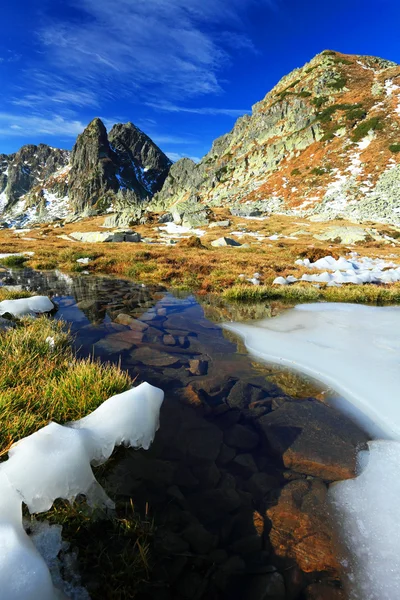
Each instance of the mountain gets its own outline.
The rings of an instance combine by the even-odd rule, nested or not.
[[[14,210],[18,211],[18,204],[21,204],[20,208],[22,208],[21,200],[33,189],[37,186],[42,186],[47,179],[57,171],[67,165],[69,160],[69,151],[56,149],[44,144],[36,145],[24,145],[17,153],[10,155],[0,154],[0,210],[5,211]]]
[[[253,106],[252,114],[239,118],[231,132],[215,140],[209,153],[197,165],[188,159],[182,159],[173,165],[160,193],[155,195],[152,205],[155,210],[172,208],[180,214],[198,213],[207,208],[228,206],[234,214],[256,214],[274,212],[306,216],[316,220],[327,220],[339,217],[400,223],[400,66],[390,61],[368,56],[345,55],[332,51],[324,51],[303,67],[284,77],[260,102]]]
[[[173,164],[151,139],[132,123],[116,124],[108,134],[100,118],[94,119],[78,138],[71,153],[44,145],[23,147],[14,155],[0,155],[0,209],[4,220],[16,224],[36,220],[44,221],[72,215],[79,217],[112,212],[116,215],[108,218],[110,224],[126,224],[143,216],[143,210],[172,211],[175,221],[195,226],[207,224],[213,207],[227,207],[236,215],[259,215],[273,212],[303,216],[316,220],[328,220],[339,217],[355,221],[371,220],[400,224],[400,66],[393,62],[370,56],[346,55],[332,51],[323,51],[304,66],[287,75],[259,102],[253,106],[252,114],[239,118],[231,132],[215,140],[209,153],[197,164],[186,157]]]
[[[71,152],[55,149],[45,145],[23,147],[14,155],[0,155],[0,209],[3,213],[3,219],[16,225],[34,221],[50,221],[56,218],[64,218],[70,215],[87,216],[144,204],[149,201],[155,192],[160,190],[172,163],[151,139],[131,123],[115,125],[109,133],[100,119],[96,117],[79,136]]]

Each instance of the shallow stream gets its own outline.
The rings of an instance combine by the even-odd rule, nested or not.
[[[55,317],[69,323],[79,356],[119,363],[138,383],[146,381],[163,389],[167,395],[161,413],[161,427],[149,452],[127,451],[108,474],[108,491],[121,498],[134,499],[136,506],[150,512],[156,525],[153,570],[140,598],[167,600],[223,599],[238,600],[288,600],[315,598],[343,599],[339,581],[339,567],[333,546],[325,498],[328,482],[351,476],[353,464],[349,457],[356,445],[365,442],[369,437],[345,417],[326,408],[332,397],[329,389],[302,375],[255,361],[236,336],[220,327],[226,321],[246,321],[275,316],[283,308],[276,305],[238,306],[204,298],[199,301],[192,295],[175,294],[164,289],[113,278],[84,275],[71,276],[58,272],[40,272],[24,269],[0,274],[4,284],[50,296],[59,307]],[[86,582],[93,600],[103,598],[102,592]],[[307,595],[308,588],[322,585],[322,596]],[[286,531],[294,518],[298,533]]]

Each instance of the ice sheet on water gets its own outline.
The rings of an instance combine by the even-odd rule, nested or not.
[[[348,600],[393,600],[399,597],[400,583],[400,479],[399,475],[400,455],[400,405],[398,395],[400,387],[400,307],[373,307],[344,304],[323,303],[298,306],[273,319],[267,319],[256,324],[230,324],[225,326],[243,337],[247,347],[252,354],[266,361],[290,366],[328,384],[381,427],[390,439],[374,441],[369,444],[369,451],[359,454],[359,477],[334,484],[328,492],[343,548],[342,564],[347,574]]]
[[[54,305],[47,296],[34,296],[29,298],[24,298],[12,300],[4,300],[0,302],[0,316],[6,313],[9,313],[16,317],[27,315],[38,314],[49,312],[54,309]]]
[[[400,307],[375,307],[336,303],[303,304],[272,319],[267,319],[256,324],[226,324],[227,328],[235,331],[244,338],[246,345],[251,353],[267,361],[286,365],[308,374],[329,385],[374,421],[391,437],[400,440],[400,404],[397,399],[400,386]]]
[[[56,498],[72,499],[80,493],[86,494],[93,501],[98,500],[107,506],[113,505],[96,480],[90,464],[99,464],[107,460],[116,445],[124,444],[128,446],[148,448],[159,426],[159,413],[164,395],[161,390],[144,383],[133,389],[112,397],[87,417],[64,426],[52,423],[18,442],[10,449],[8,460],[0,464],[0,597],[9,600],[54,600],[65,597],[53,584],[46,562],[23,529],[22,520],[22,502],[25,502],[31,512],[41,512],[49,509]],[[48,558],[53,555],[58,542],[56,533],[53,529],[42,541],[42,552]]]

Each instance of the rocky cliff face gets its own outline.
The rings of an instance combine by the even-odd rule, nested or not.
[[[115,196],[120,189],[132,191],[138,201],[146,198],[147,192],[143,185],[138,181],[133,170],[128,170],[121,162],[117,153],[110,144],[105,126],[100,119],[96,118],[88,126],[83,133],[79,135],[71,155],[71,168],[69,178],[69,198],[73,212],[90,214],[90,211],[101,212],[110,207]]]
[[[211,206],[228,206],[237,214],[245,214],[258,209],[262,212],[278,211],[289,214],[299,214],[317,219],[328,219],[342,216],[356,220],[370,219],[400,222],[400,66],[392,62],[368,56],[350,56],[326,50],[303,67],[284,77],[264,99],[253,107],[252,114],[240,118],[231,132],[217,139],[209,152],[197,165],[185,159],[174,164],[160,193],[154,197],[153,207],[162,209],[190,202]]]
[[[156,192],[160,191],[166,178],[172,162],[151,139],[132,123],[128,122],[127,124],[116,124],[111,130],[108,137],[111,146],[118,157],[119,162],[123,171],[129,179],[136,178],[141,185],[145,188],[148,196],[153,196]]]
[[[58,170],[64,167],[68,164],[69,156],[70,152],[54,148],[41,143],[38,146],[32,145],[23,146],[17,153],[10,155],[0,155],[0,187],[1,209],[9,210],[13,208],[23,196],[30,192],[36,186],[42,186],[45,181]]]

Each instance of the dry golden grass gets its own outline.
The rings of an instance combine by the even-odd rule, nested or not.
[[[48,226],[37,227],[27,234],[31,239],[24,239],[16,235],[10,230],[0,231],[0,252],[34,251],[35,255],[25,264],[40,269],[60,269],[74,272],[85,271],[129,277],[139,282],[161,284],[170,287],[194,290],[201,294],[220,293],[240,283],[239,275],[243,274],[250,279],[255,271],[262,275],[262,284],[269,286],[278,275],[286,276],[290,275],[301,276],[306,270],[295,265],[295,259],[308,257],[312,260],[331,254],[335,257],[343,256],[355,250],[362,255],[400,261],[400,246],[387,245],[381,242],[367,242],[351,246],[336,245],[318,241],[313,236],[334,225],[346,225],[345,221],[338,220],[327,223],[314,223],[301,218],[275,215],[261,221],[230,217],[232,224],[230,228],[205,229],[205,235],[200,239],[203,246],[181,243],[171,246],[140,243],[109,243],[85,244],[59,239],[60,233],[67,234],[73,231],[97,231],[105,217],[97,217],[55,229]],[[221,236],[233,237],[250,246],[246,248],[213,248],[209,242]],[[158,237],[151,224],[134,228],[144,237]],[[396,237],[399,233],[391,226],[374,224],[375,229]],[[93,260],[87,265],[81,265],[75,261],[82,257],[89,257]],[[287,236],[274,241],[267,238],[275,233]],[[216,210],[217,219],[226,217],[226,210]],[[242,231],[245,235],[239,238],[229,233],[233,231]],[[260,242],[251,234],[256,232],[264,236]]]
[[[128,375],[116,366],[85,360],[76,359],[70,343],[70,336],[62,322],[51,320],[46,317],[41,317],[35,320],[29,319],[19,321],[17,327],[0,335],[0,453],[4,454],[15,441],[32,433],[52,420],[61,423],[81,418],[93,410],[106,399],[129,388],[132,383]],[[47,341],[48,337],[54,339],[54,347]]]

